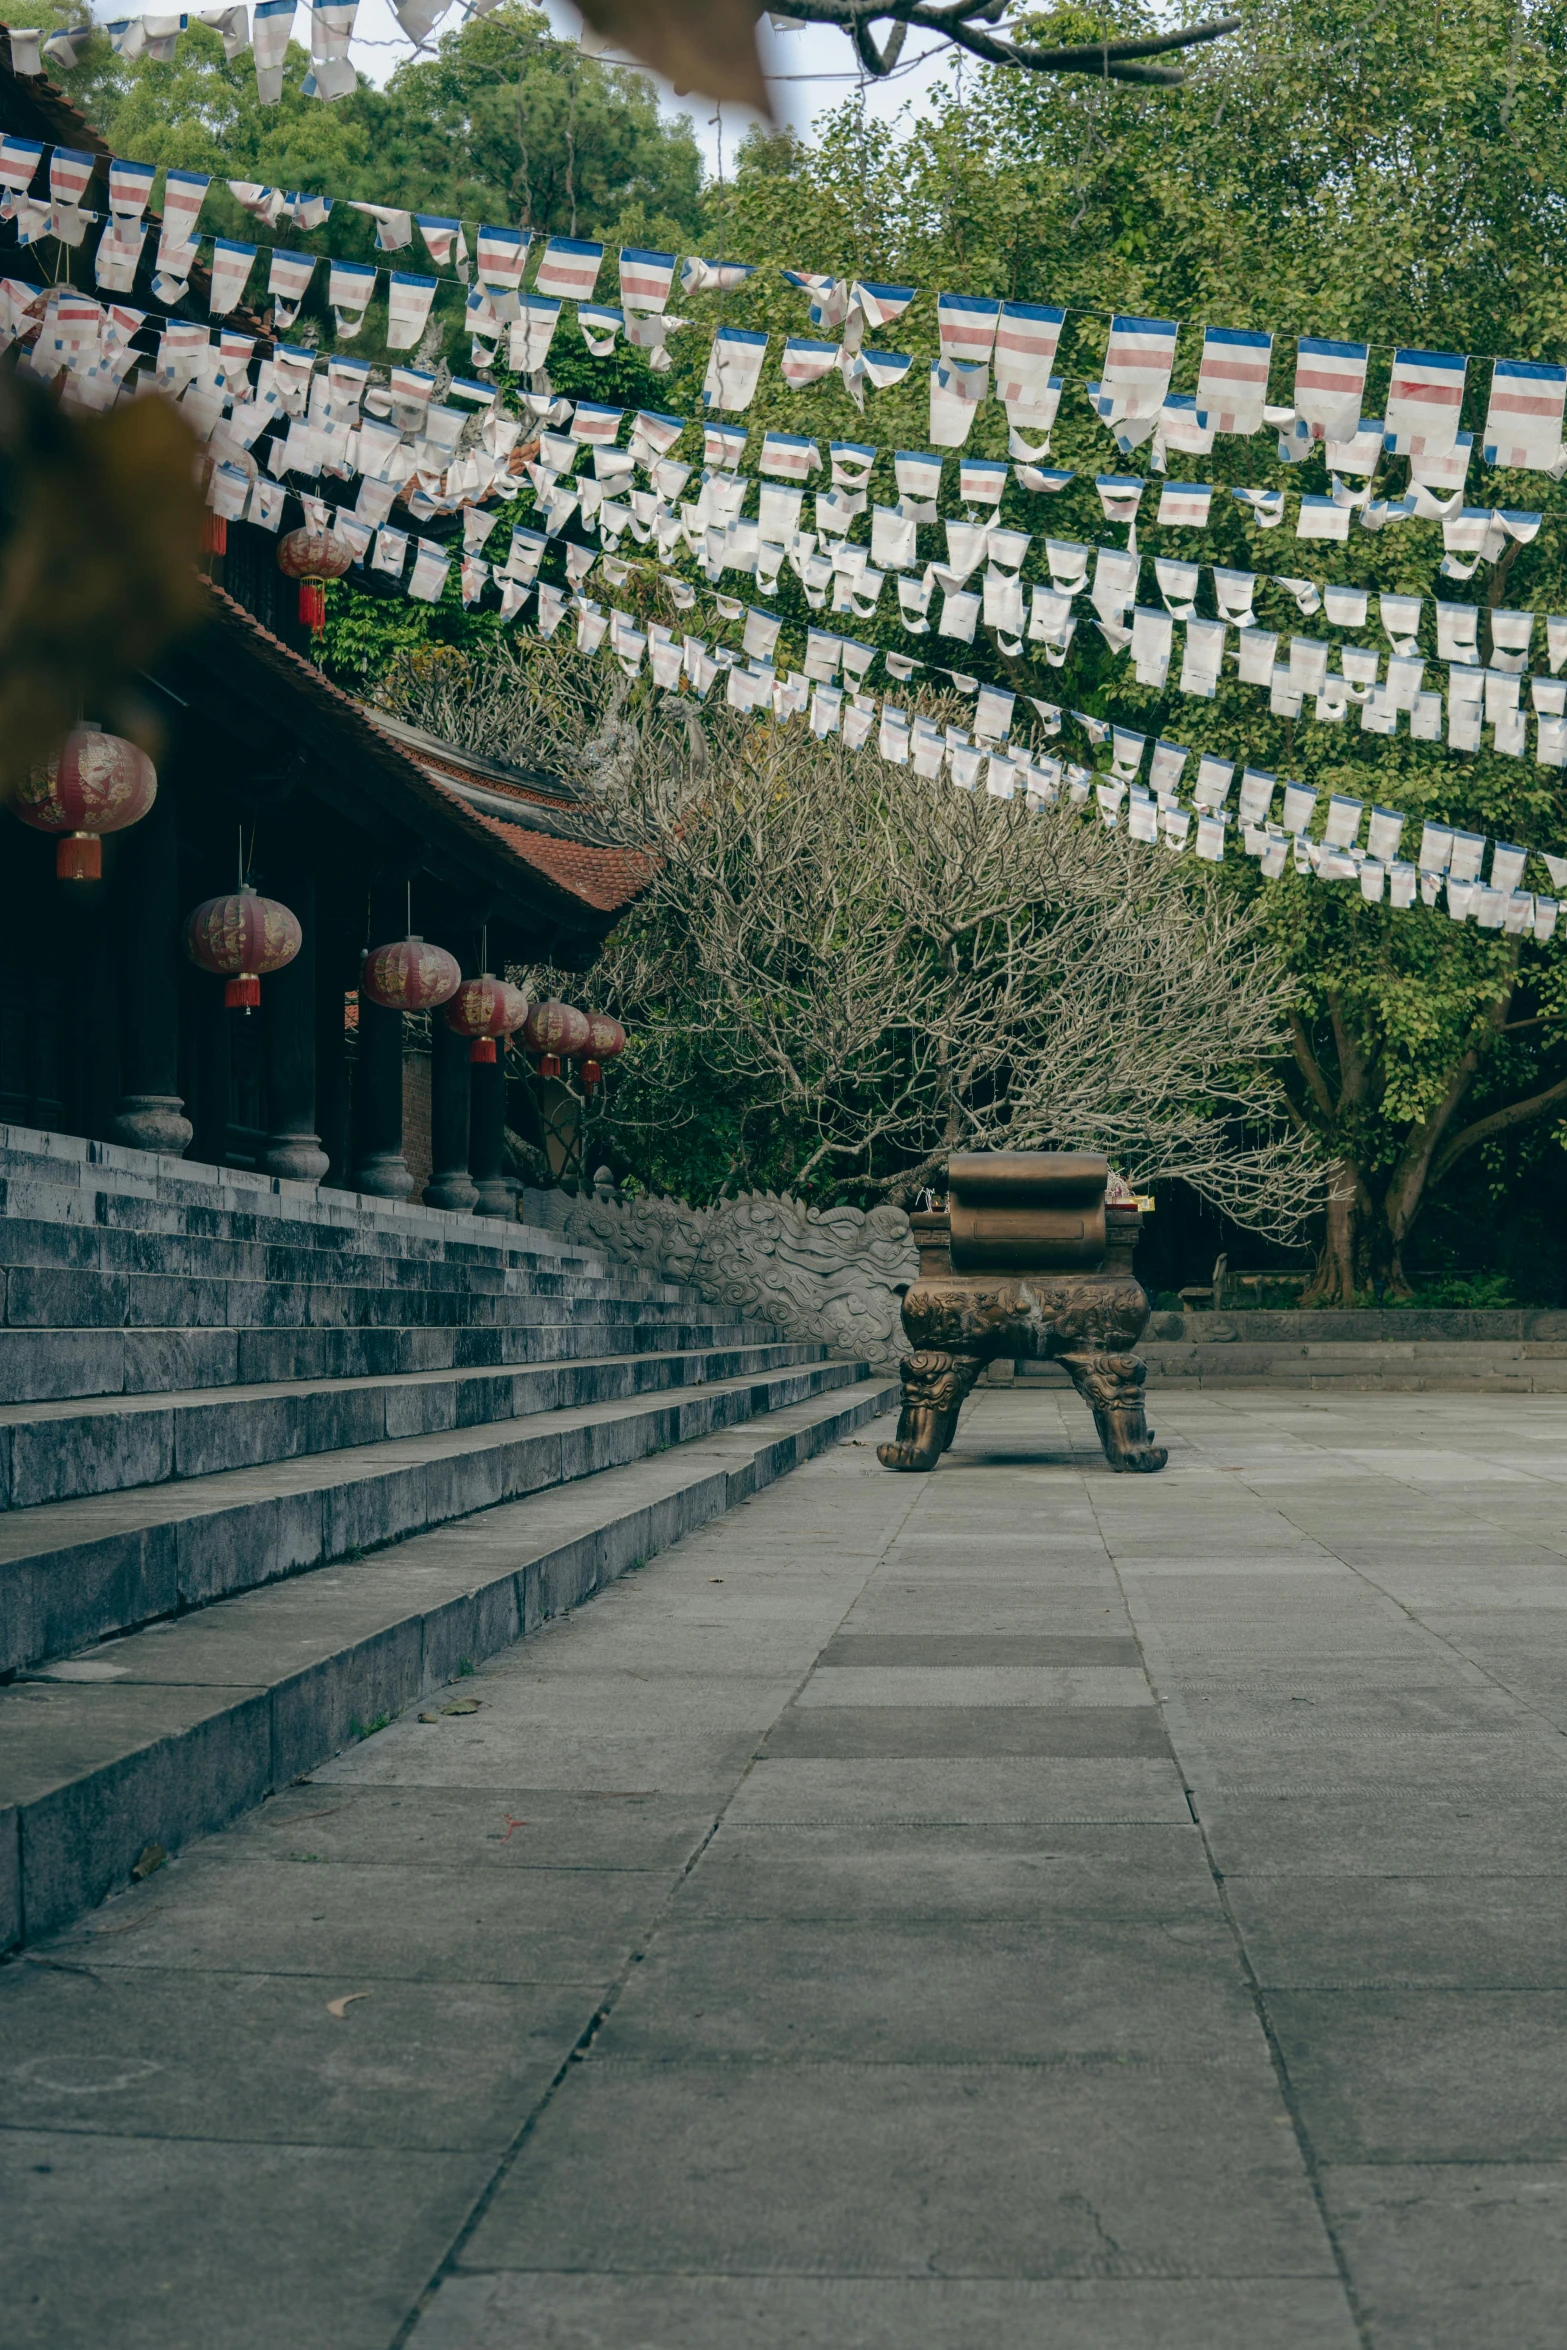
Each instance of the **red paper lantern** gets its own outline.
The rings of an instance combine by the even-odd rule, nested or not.
[[[200,967],[226,978],[225,1006],[248,1011],[260,1004],[260,977],[285,967],[299,952],[303,936],[298,918],[282,903],[260,896],[247,884],[236,891],[204,902],[187,917],[185,932],[186,951]]]
[[[330,531],[304,526],[285,535],[278,546],[277,561],[280,571],[299,582],[298,615],[301,623],[316,632],[325,625],[325,602],[322,582],[343,577],[353,562],[352,552],[344,540]]]
[[[520,1028],[528,1016],[527,1000],[519,989],[486,973],[474,979],[461,981],[453,997],[445,1004],[443,1018],[455,1032],[470,1038],[469,1062],[493,1065],[497,1057],[495,1039]]]
[[[578,1063],[585,1090],[590,1091],[603,1081],[602,1061],[615,1059],[624,1049],[627,1040],[623,1026],[610,1016],[600,1013],[586,1014],[589,1031],[584,1052]]]
[[[390,1010],[412,1012],[447,1004],[462,985],[460,966],[455,956],[415,934],[401,941],[366,951],[361,977],[361,990],[374,1002]]]
[[[588,1045],[589,1023],[586,1014],[551,998],[533,1007],[528,1014],[523,1030],[524,1043],[538,1056],[537,1067],[541,1077],[559,1077],[562,1057],[574,1057],[584,1052]]]
[[[37,830],[66,836],[57,843],[56,872],[64,880],[97,880],[102,872],[101,834],[122,829],[141,820],[153,806],[157,785],[156,771],[147,755],[128,740],[85,725],[70,732],[57,754],[22,780],[12,806],[20,820]]]

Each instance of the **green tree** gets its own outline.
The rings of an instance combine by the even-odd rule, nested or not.
[[[1239,35],[1195,59],[1179,95],[968,74],[901,143],[845,108],[814,149],[778,134],[752,140],[725,203],[731,248],[801,264],[1074,306],[1062,347],[1065,394],[1053,452],[1077,479],[1047,506],[1010,489],[1003,519],[1090,541],[1106,537],[1091,476],[1123,467],[1076,387],[1100,370],[1107,313],[1117,308],[1187,320],[1174,388],[1193,389],[1202,322],[1283,328],[1270,397],[1289,402],[1294,329],[1367,339],[1375,346],[1366,413],[1380,413],[1392,343],[1551,359],[1563,349],[1567,227],[1557,193],[1567,174],[1562,97],[1567,8],[1487,0],[1459,13],[1397,0],[1252,0]],[[1560,1109],[1567,1095],[1558,951],[1490,940],[1432,908],[1396,913],[1292,877],[1271,886],[1241,867],[1233,886],[1266,893],[1267,916],[1295,978],[1292,1087],[1297,1117],[1344,1171],[1326,1235],[1318,1293],[1347,1301],[1377,1279],[1402,1287],[1404,1251],[1430,1191],[1475,1154]],[[1138,687],[1088,622],[1060,674],[987,648],[956,654],[966,668],[1174,739],[1406,812],[1412,838],[1427,815],[1507,839],[1562,843],[1567,807],[1556,771],[1272,715],[1258,690],[1226,679],[1211,702]],[[1466,587],[1441,581],[1438,525],[1408,521],[1319,552],[1266,532],[1223,491],[1231,483],[1326,491],[1324,460],[1286,468],[1261,439],[1218,440],[1211,457],[1170,461],[1221,486],[1203,534],[1141,525],[1142,549],[1257,572],[1259,624],[1316,634],[1270,566],[1353,583],[1378,590],[1474,600],[1484,613],[1501,605],[1567,609],[1563,493],[1540,475],[1490,472],[1478,457],[1490,369],[1472,366],[1463,423],[1477,434],[1467,493],[1473,503],[1546,510],[1545,529]],[[920,446],[917,390],[873,401],[874,438]],[[1006,424],[994,407],[982,410],[970,440],[976,454],[1004,454]],[[1386,458],[1371,486],[1380,499],[1401,494],[1408,461]],[[1082,37],[1083,11],[1043,19],[1054,38]],[[847,422],[841,389],[831,384],[816,416]],[[1119,6],[1102,21],[1133,30],[1140,12]],[[1421,642],[1435,655],[1434,613],[1427,600]],[[810,392],[781,405],[797,430]]]

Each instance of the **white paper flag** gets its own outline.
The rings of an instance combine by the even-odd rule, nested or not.
[[[415,349],[423,335],[437,288],[437,279],[391,271],[388,275],[388,306],[387,345],[391,350]]]
[[[280,100],[284,67],[295,14],[295,0],[257,0],[252,19],[252,46],[256,75],[258,100],[263,104],[275,104]]]
[[[748,408],[756,389],[769,338],[762,332],[722,326],[716,332],[702,389],[708,405],[728,413],[739,413]]]

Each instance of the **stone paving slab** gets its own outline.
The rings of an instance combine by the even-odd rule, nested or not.
[[[603,2276],[533,2272],[525,2278],[457,2276],[443,2282],[418,2333],[419,2350],[511,2350],[526,2340],[557,2350],[595,2350],[633,2343],[641,2350],[791,2350],[818,2344],[841,2350],[1092,2350],[1354,2350],[1355,2338],[1336,2282],[1090,2282],[814,2277],[678,2277],[660,2273]]]
[[[935,1477],[884,1476],[868,1429],[433,1697],[0,1973],[0,2307],[26,2350],[318,2350],[1323,2350],[1560,2350],[1567,2293],[1567,1668],[1567,1530],[1559,1527],[1561,1405],[1454,1395],[1328,1396],[1235,1388],[1154,1398],[1172,1463],[1160,1479],[1111,1478],[1073,1395],[982,1390]]]

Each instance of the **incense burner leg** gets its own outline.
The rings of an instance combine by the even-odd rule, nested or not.
[[[896,1439],[877,1448],[881,1465],[895,1471],[928,1472],[934,1469],[956,1432],[960,1406],[974,1384],[984,1357],[921,1349],[905,1357],[901,1368],[902,1404]]]
[[[1147,1423],[1142,1389],[1147,1366],[1135,1354],[1063,1353],[1057,1357],[1092,1410],[1105,1459],[1113,1471],[1152,1473],[1163,1469],[1168,1459],[1167,1449],[1154,1443]]]

